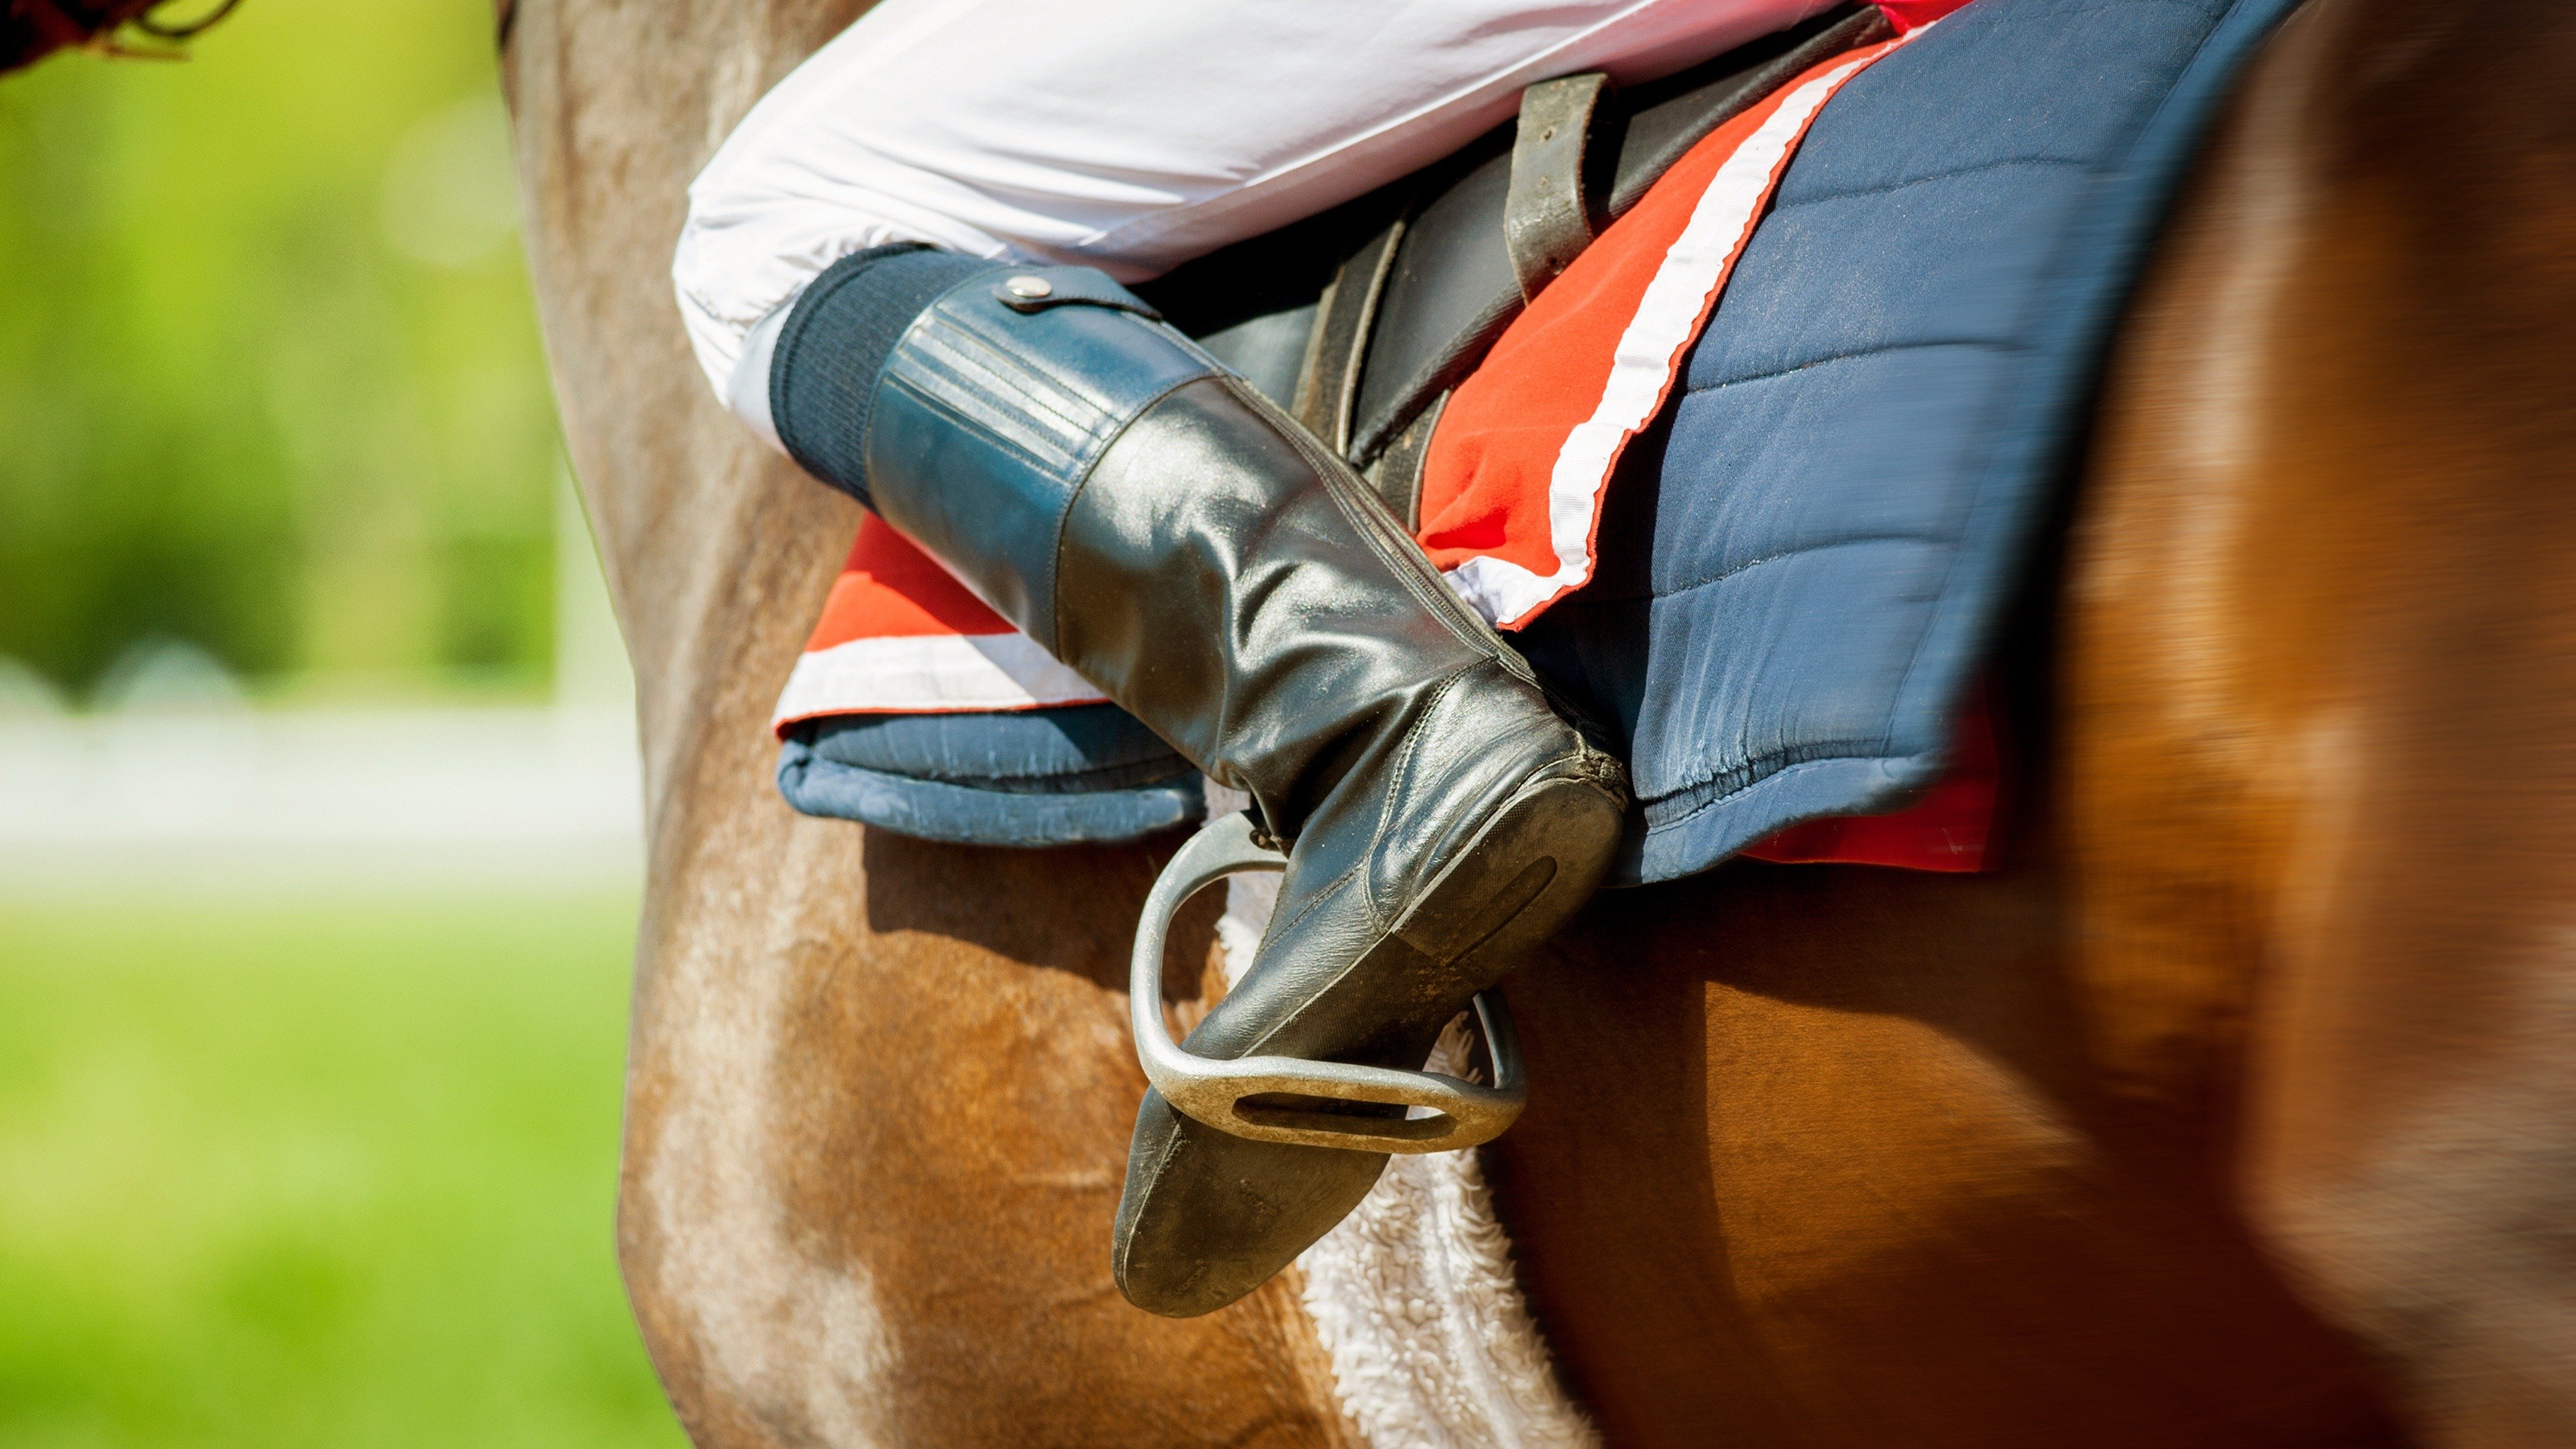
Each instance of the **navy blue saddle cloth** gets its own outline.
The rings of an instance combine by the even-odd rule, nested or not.
[[[2068,475],[2111,334],[2184,172],[2242,66],[2297,0],[1978,0],[1854,79],[1821,115],[1795,158],[1655,429],[1633,448],[1609,494],[1596,578],[1517,637],[1538,668],[1612,726],[1626,748],[1638,797],[1620,880],[1683,877],[1799,820],[1895,809],[1940,775],[1953,721]],[[1108,705],[1010,714],[843,718],[800,725],[784,745],[778,780],[795,807],[933,838],[1019,846],[1127,839],[1196,820],[1205,810],[1191,769],[1138,723]],[[1292,285],[1273,312],[1215,334],[1209,346],[1262,387],[1282,389],[1278,339],[1300,344],[1317,311]]]
[[[906,835],[960,843],[1030,847],[1127,841],[1198,820],[1205,814],[1201,776],[1131,715],[1108,703],[1012,712],[845,715],[794,725],[783,744],[776,778],[791,805],[808,814],[848,818]]]

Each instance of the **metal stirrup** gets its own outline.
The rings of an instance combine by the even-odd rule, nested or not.
[[[1493,1088],[1430,1072],[1266,1056],[1219,1061],[1190,1054],[1171,1038],[1162,1006],[1163,959],[1170,925],[1181,906],[1199,891],[1233,873],[1285,870],[1286,857],[1256,843],[1250,818],[1238,812],[1207,824],[1178,852],[1160,874],[1143,908],[1131,965],[1131,1025],[1141,1066],[1149,1080],[1173,1107],[1205,1125],[1248,1139],[1383,1153],[1431,1153],[1475,1146],[1496,1137],[1519,1116],[1527,1097],[1519,1051],[1507,1010],[1491,991],[1473,998],[1497,1079]],[[1434,1117],[1387,1119],[1271,1105],[1244,1100],[1274,1094],[1430,1109]]]

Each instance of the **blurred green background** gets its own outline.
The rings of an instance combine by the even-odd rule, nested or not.
[[[611,1238],[626,981],[635,914],[631,714],[603,615],[608,667],[577,700],[563,688],[567,599],[599,587],[566,487],[518,241],[487,4],[479,0],[249,0],[175,64],[65,55],[0,81],[0,956],[0,1446],[679,1446],[616,1284]],[[176,656],[180,704],[137,713],[116,680]],[[336,776],[277,740],[348,739]],[[588,852],[609,864],[546,874],[491,865]],[[399,759],[367,753],[379,717],[406,730]],[[445,802],[449,813],[407,839],[405,821]],[[162,770],[135,787],[138,751]]]
[[[569,1449],[683,1445],[646,1367],[615,1278],[610,1232],[630,903],[616,900],[194,905],[109,911],[18,906],[0,911],[0,1419],[0,1443],[15,1449],[170,1445],[282,1449]]]
[[[519,247],[487,4],[468,0],[251,0],[170,64],[63,54],[0,83],[0,493],[0,651],[80,698],[137,642],[164,637],[198,645],[262,688],[540,688],[551,664],[553,479],[559,450]]]

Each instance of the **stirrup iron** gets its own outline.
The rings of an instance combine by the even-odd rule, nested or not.
[[[1506,1131],[1526,1105],[1527,1093],[1520,1055],[1507,1009],[1494,991],[1479,992],[1473,1002],[1495,1072],[1492,1088],[1430,1072],[1269,1056],[1219,1060],[1192,1055],[1172,1039],[1162,1001],[1163,960],[1170,924],[1182,905],[1201,890],[1234,873],[1285,870],[1286,855],[1257,842],[1254,822],[1237,812],[1206,824],[1167,864],[1150,892],[1142,912],[1131,963],[1131,1026],[1140,1063],[1153,1086],[1174,1108],[1209,1127],[1248,1139],[1380,1153],[1434,1153],[1476,1146]],[[1254,1100],[1279,1095],[1425,1108],[1436,1115],[1395,1119],[1345,1115]]]

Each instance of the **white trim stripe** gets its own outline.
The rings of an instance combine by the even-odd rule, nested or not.
[[[1592,527],[1613,465],[1629,438],[1649,424],[1661,406],[1682,352],[1697,336],[1710,300],[1749,241],[1779,174],[1815,117],[1843,82],[1884,54],[1879,51],[1847,62],[1799,87],[1721,166],[1663,258],[1618,343],[1594,414],[1569,433],[1551,470],[1547,508],[1556,569],[1544,576],[1502,558],[1477,555],[1444,573],[1460,597],[1496,624],[1509,624],[1587,581],[1592,571]]]
[[[1099,702],[1107,697],[1023,634],[931,635],[864,638],[805,653],[798,661],[773,713],[773,729],[801,719],[834,714],[992,711]]]

